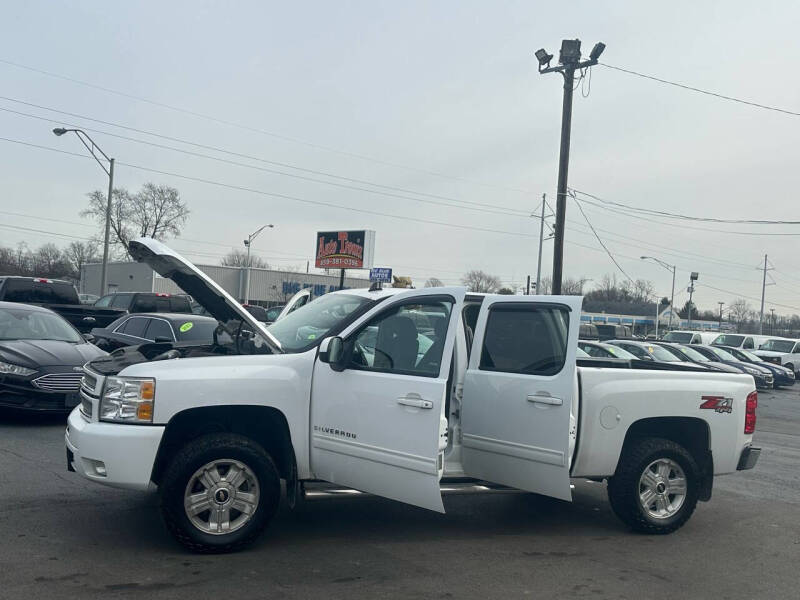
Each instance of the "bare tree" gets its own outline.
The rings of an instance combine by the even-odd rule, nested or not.
[[[127,251],[128,243],[137,236],[145,236],[161,240],[179,235],[189,215],[189,209],[181,199],[177,189],[162,185],[146,183],[139,192],[132,194],[124,189],[114,189],[112,195],[112,207],[110,224],[114,245]],[[93,218],[102,229],[105,225],[107,197],[105,191],[95,190],[89,194],[89,207],[81,212],[81,216]]]
[[[247,252],[243,250],[233,249],[221,259],[220,263],[224,266],[243,267],[247,267]],[[253,268],[260,268],[269,269],[269,264],[264,259],[251,253],[250,260],[250,266]]]
[[[99,262],[100,259],[98,255],[97,244],[93,241],[82,242],[75,241],[70,243],[64,251],[64,256],[71,268],[72,273],[74,277],[79,278],[81,275],[82,266],[92,262]]]
[[[498,294],[505,295],[514,295],[514,290],[509,287],[501,287],[497,292]]]
[[[583,289],[586,279],[584,278],[577,279],[569,278],[565,278],[562,284],[562,295],[583,295]]]
[[[736,323],[738,328],[741,328],[751,315],[752,311],[751,307],[745,298],[739,298],[730,303],[728,309],[729,319]]]
[[[481,270],[471,270],[464,275],[461,280],[462,284],[467,287],[469,291],[483,293],[494,293],[502,286],[499,277],[489,274]]]
[[[536,289],[535,292],[537,294],[544,295],[548,295],[551,293],[552,285],[552,281],[551,277],[543,277],[540,281],[539,289]]]
[[[424,287],[428,288],[429,287],[442,287],[444,286],[443,282],[439,279],[435,277],[431,277],[425,281]]]
[[[33,255],[34,273],[44,277],[59,277],[68,274],[70,270],[68,263],[64,257],[60,248],[51,242],[38,247]]]

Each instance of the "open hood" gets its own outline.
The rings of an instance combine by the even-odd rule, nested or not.
[[[274,351],[282,352],[280,342],[238,302],[219,285],[185,258],[161,242],[151,238],[142,237],[129,243],[128,251],[136,261],[147,264],[158,274],[171,280],[201,305],[211,316],[224,323],[234,319],[243,321],[264,338]]]

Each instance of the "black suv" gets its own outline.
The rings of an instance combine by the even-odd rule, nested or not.
[[[192,313],[190,299],[184,295],[173,295],[164,293],[144,292],[120,292],[103,296],[95,302],[94,306],[112,308],[126,311],[130,313],[140,313],[144,312],[151,313],[157,312],[180,313]]]

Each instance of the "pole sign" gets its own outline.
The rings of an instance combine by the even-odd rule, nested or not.
[[[318,232],[316,236],[315,268],[368,269],[372,267],[374,252],[374,244],[375,232],[371,230],[359,230],[355,231],[340,231]]]
[[[392,282],[392,268],[370,268],[370,274],[369,279],[373,282],[388,283]]]

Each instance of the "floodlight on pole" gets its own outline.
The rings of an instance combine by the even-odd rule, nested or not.
[[[574,73],[595,65],[606,46],[601,42],[597,43],[592,50],[588,59],[581,62],[581,41],[577,39],[564,39],[561,46],[558,66],[549,66],[553,56],[542,48],[534,53],[538,63],[538,70],[540,74],[559,72],[563,77],[562,121],[556,205],[556,218],[554,238],[552,293],[557,295],[561,293],[563,270],[563,253],[570,141],[572,108],[572,99],[574,87]]]

